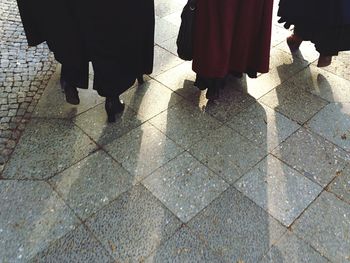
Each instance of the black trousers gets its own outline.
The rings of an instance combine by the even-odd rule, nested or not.
[[[92,63],[94,71],[94,81],[93,88],[97,91],[100,96],[105,97],[115,97],[120,95],[133,85],[135,81],[138,76],[133,70],[128,69],[127,65],[122,66],[118,62],[112,59],[93,59]],[[88,89],[89,79],[89,59],[84,59],[80,64],[75,63],[74,66],[67,64],[62,64],[61,73],[61,80],[62,80],[75,87],[83,89]]]

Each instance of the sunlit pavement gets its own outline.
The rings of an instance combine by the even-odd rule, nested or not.
[[[310,43],[303,43],[300,52],[292,56],[284,40],[290,33],[274,21],[270,73],[262,75],[254,80],[229,78],[219,101],[212,103],[206,101],[205,94],[193,86],[195,75],[191,70],[191,64],[177,58],[175,41],[178,30],[180,13],[185,1],[156,0],[157,21],[154,74],[141,86],[136,84],[122,96],[127,106],[114,125],[107,125],[103,101],[93,90],[80,91],[81,105],[73,107],[65,103],[59,84],[59,67],[50,81],[33,113],[32,118],[9,161],[5,166],[0,185],[0,262],[235,262],[350,262],[350,52],[345,52],[335,59],[330,67],[320,69],[316,67],[318,55]]]

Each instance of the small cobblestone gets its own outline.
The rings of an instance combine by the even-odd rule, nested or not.
[[[5,149],[5,145],[4,144],[0,144],[0,151],[3,151]]]
[[[13,130],[17,128],[18,124],[14,122],[10,122],[9,125],[9,129]]]
[[[25,124],[19,124],[17,128],[19,131],[23,131],[25,128],[26,127]]]
[[[11,117],[16,116],[17,112],[17,110],[15,109],[11,110],[8,111],[8,116],[9,116]]]
[[[11,139],[12,140],[8,140],[6,147],[7,148],[11,149],[15,148],[16,144],[16,141]]]
[[[12,139],[17,141],[20,137],[22,133],[20,130],[16,130],[16,132],[15,130],[12,134]],[[18,127],[16,128],[18,129]]]
[[[11,138],[12,132],[9,130],[5,130],[0,132],[0,137],[3,138]]]
[[[9,152],[2,149],[5,145],[12,146],[16,143],[25,127],[25,125],[31,117],[31,113],[34,109],[34,106],[29,108],[30,105],[36,104],[53,73],[56,65],[54,58],[46,45],[42,44],[36,47],[28,48],[26,39],[20,17],[18,11],[16,0],[2,0],[0,7],[0,72],[0,121],[1,127],[0,131],[1,147],[0,156],[2,161],[7,160]]]

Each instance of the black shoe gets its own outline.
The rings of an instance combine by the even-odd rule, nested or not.
[[[77,88],[69,84],[65,81],[61,81],[61,86],[65,93],[66,101],[71,104],[73,105],[77,105],[80,104],[80,101]]]
[[[109,123],[113,123],[116,122],[116,114],[119,113],[123,112],[123,111],[125,107],[124,103],[117,97],[118,98],[106,98],[105,105],[105,109],[108,117],[108,121]]]

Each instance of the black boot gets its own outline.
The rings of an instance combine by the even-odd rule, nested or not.
[[[123,112],[123,111],[125,107],[124,103],[117,97],[107,97],[105,103],[105,108],[108,118],[108,122],[111,123],[116,122],[116,114],[119,113]]]
[[[63,80],[61,80],[61,86],[65,93],[66,101],[71,104],[73,105],[77,105],[80,104],[80,101],[77,88],[71,85],[65,81]]]

